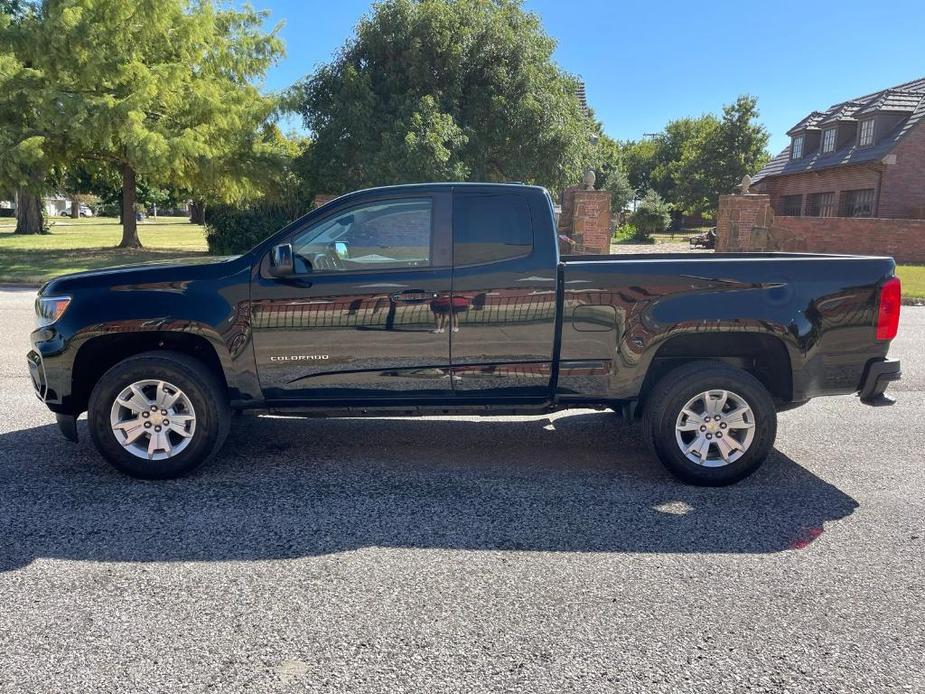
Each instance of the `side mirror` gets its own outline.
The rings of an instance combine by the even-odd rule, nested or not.
[[[292,245],[287,243],[274,246],[271,251],[270,260],[270,273],[276,277],[286,277],[294,275],[294,263]]]

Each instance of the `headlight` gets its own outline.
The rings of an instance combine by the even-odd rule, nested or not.
[[[71,300],[70,296],[38,296],[35,303],[36,321],[37,328],[41,328],[50,325],[59,319],[65,312]]]

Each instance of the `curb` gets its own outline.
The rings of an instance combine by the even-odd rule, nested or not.
[[[906,306],[925,306],[925,298],[917,297],[901,297],[901,305]]]
[[[30,283],[28,282],[24,283],[0,282],[0,290],[37,290],[41,287],[43,283]]]

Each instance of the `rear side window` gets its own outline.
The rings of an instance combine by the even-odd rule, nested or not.
[[[521,195],[498,194],[494,195],[457,195],[454,200],[453,211],[454,251],[454,264],[458,266],[493,262],[528,255],[533,249],[533,230],[530,209],[526,199]]]

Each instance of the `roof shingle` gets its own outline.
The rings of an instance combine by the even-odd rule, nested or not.
[[[753,184],[767,177],[798,173],[879,160],[891,151],[905,134],[925,119],[925,78],[919,78],[896,86],[834,105],[824,112],[813,111],[790,130],[788,135],[808,130],[818,130],[823,126],[842,121],[852,121],[879,111],[910,114],[894,130],[872,147],[859,148],[856,143],[825,155],[818,151],[791,162],[789,146],[774,158],[754,176]]]

